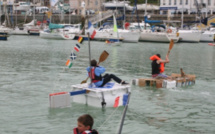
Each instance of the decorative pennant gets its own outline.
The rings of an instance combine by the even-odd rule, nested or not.
[[[66,63],[66,67],[67,65],[70,69],[71,68],[73,64],[72,63],[69,58]]]
[[[83,41],[83,37],[79,36],[78,41],[80,43],[84,42]]]
[[[74,48],[78,53],[80,49],[80,47],[77,43],[76,46]]]
[[[76,55],[76,54],[72,52],[70,56],[71,60],[75,60],[77,56]]]

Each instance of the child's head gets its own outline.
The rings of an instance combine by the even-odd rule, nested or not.
[[[94,58],[92,61],[91,59],[91,66],[97,66],[97,62]]]
[[[78,129],[79,133],[81,133],[87,130],[91,130],[94,122],[93,118],[88,114],[85,114],[81,116],[77,119],[78,123]]]

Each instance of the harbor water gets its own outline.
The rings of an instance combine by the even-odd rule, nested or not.
[[[119,128],[123,111],[123,107],[102,109],[76,103],[71,103],[71,107],[67,108],[57,108],[53,109],[49,108],[49,94],[64,91],[71,91],[71,85],[78,84],[87,78],[86,68],[89,64],[88,42],[84,41],[80,46],[80,52],[75,52],[74,47],[78,40],[48,40],[33,36],[10,36],[7,41],[0,41],[0,125],[0,134],[73,134],[73,128],[77,126],[77,118],[81,115],[86,113],[92,115],[94,119],[94,128],[98,130],[100,134],[116,134]],[[130,101],[123,127],[122,134],[136,133],[157,134],[215,134],[215,93],[215,47],[210,46],[206,43],[176,43],[170,53],[170,63],[166,65],[165,73],[169,75],[172,73],[180,73],[180,68],[182,68],[186,74],[196,74],[196,81],[195,85],[181,88],[171,89],[131,86],[131,94]],[[164,58],[169,48],[169,43],[153,43],[149,42],[129,43],[124,43],[120,46],[115,46],[107,45],[103,42],[91,41],[91,58],[98,60],[101,53],[105,50],[109,53],[109,58],[99,65],[106,67],[107,73],[113,73],[125,80],[131,82],[132,79],[150,77],[151,69],[151,63],[149,57],[160,52],[162,58]],[[78,56],[73,62],[73,66],[69,69],[65,64],[72,51]]]

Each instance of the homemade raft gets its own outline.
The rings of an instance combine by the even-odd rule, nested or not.
[[[170,80],[162,79],[149,78],[145,78],[133,79],[132,81],[132,85],[137,85],[141,87],[145,86],[149,86],[159,88],[169,88],[184,87],[188,86],[193,85],[195,84],[195,80],[196,76],[195,75],[187,74],[183,76],[181,76],[181,74],[172,73],[171,76],[174,79]]]
[[[86,84],[80,84],[72,85],[72,91],[70,92],[62,92],[49,94],[50,107],[52,108],[63,107],[70,107],[71,105],[71,101],[74,102],[78,103],[85,104],[95,107],[113,107],[115,102],[115,99],[118,97],[122,97],[130,92],[130,85],[123,85],[116,83],[108,83],[104,86],[106,87],[99,88],[95,87],[91,87],[89,83],[84,83]]]

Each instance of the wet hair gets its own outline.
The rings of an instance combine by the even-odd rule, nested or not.
[[[91,59],[91,66],[97,66],[97,62],[94,58],[92,61]]]
[[[161,58],[160,54],[155,54],[160,58]]]
[[[92,129],[94,122],[94,121],[91,115],[87,114],[85,114],[81,116],[76,120],[81,123],[85,126],[90,126],[90,129]]]

